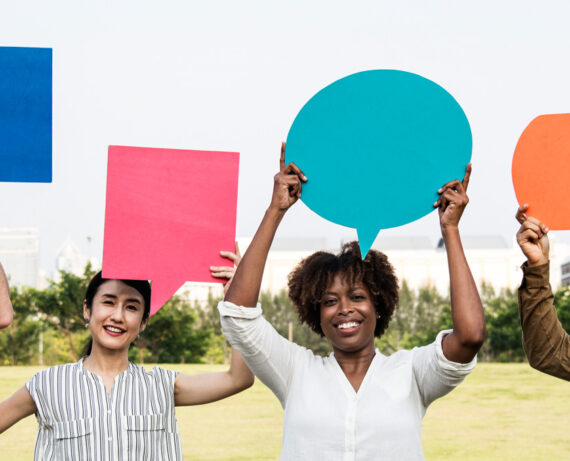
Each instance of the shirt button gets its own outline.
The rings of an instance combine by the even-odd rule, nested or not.
[[[109,437],[108,436],[107,441],[111,442],[113,440],[111,439],[113,438]]]
[[[111,410],[107,410],[107,414],[111,414]]]

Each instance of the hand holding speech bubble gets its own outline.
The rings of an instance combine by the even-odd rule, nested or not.
[[[52,48],[0,47],[0,181],[15,182],[52,182]]]
[[[536,217],[552,230],[570,230],[570,182],[568,178],[568,171],[570,167],[570,114],[550,114],[536,117],[524,130],[518,142],[513,156],[512,171],[512,178],[516,196],[520,205],[529,204],[526,214]]]
[[[364,258],[381,229],[399,226],[420,218],[433,211],[433,203],[438,199],[437,190],[450,180],[463,178],[466,166],[471,159],[472,141],[470,126],[464,112],[452,96],[437,84],[416,74],[394,70],[371,70],[353,74],[336,81],[320,91],[307,102],[295,119],[288,134],[286,148],[286,162],[294,162],[303,170],[309,181],[303,185],[302,201],[310,208],[322,217],[336,223],[357,229],[362,254]]]
[[[116,146],[109,146],[103,260],[103,277],[108,278],[152,280],[151,305],[150,315],[154,314],[186,281],[205,282],[220,282],[210,274],[210,265],[226,265],[226,260],[219,255],[220,250],[234,249],[235,235],[239,153]]]

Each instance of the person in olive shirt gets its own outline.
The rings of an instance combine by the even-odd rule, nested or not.
[[[557,317],[553,302],[553,295],[549,280],[549,242],[547,234],[549,229],[537,219],[526,215],[528,205],[524,204],[519,207],[515,218],[520,222],[521,226],[517,233],[517,242],[528,260],[522,265],[523,273],[523,279],[518,292],[518,300],[520,317],[523,333],[523,347],[532,367],[545,373],[570,381],[570,337],[564,329]]]

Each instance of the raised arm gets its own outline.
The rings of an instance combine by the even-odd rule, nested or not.
[[[522,343],[530,365],[534,368],[548,374],[570,381],[570,337],[566,332],[558,319],[553,303],[554,298],[549,281],[549,242],[547,234],[549,230],[546,226],[534,217],[526,216],[528,205],[524,203],[517,211],[516,219],[522,224],[517,234],[517,241],[527,260],[523,266],[523,278],[518,294],[519,313],[523,334]]]
[[[258,300],[264,268],[269,250],[276,231],[286,211],[300,198],[302,185],[307,179],[298,167],[293,163],[285,165],[285,142],[281,146],[280,171],[274,176],[274,186],[272,200],[256,233],[237,269],[232,282],[225,296],[225,300],[240,306],[255,307]]]
[[[13,308],[11,303],[10,298],[9,288],[6,275],[3,268],[0,263],[0,329],[8,326],[12,322],[13,316]]]
[[[443,352],[447,359],[460,363],[470,362],[475,356],[482,345],[485,334],[485,317],[477,288],[469,267],[462,247],[458,225],[465,207],[469,201],[466,192],[471,172],[471,164],[468,164],[463,181],[456,180],[445,184],[438,192],[441,198],[433,205],[438,208],[442,235],[446,250],[450,277],[450,292],[453,327],[453,332],[445,337],[442,344]]]
[[[30,415],[36,412],[36,405],[26,387],[24,386],[14,393],[11,397],[0,403],[0,433],[5,431],[17,422],[25,417]]]

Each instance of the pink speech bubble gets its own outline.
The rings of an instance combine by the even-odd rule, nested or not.
[[[210,265],[227,265],[228,261],[220,257],[219,251],[234,249],[239,159],[239,153],[116,146],[109,146],[103,261],[103,277],[110,278],[152,280],[151,316],[187,281],[204,282],[220,282],[209,273]]]

